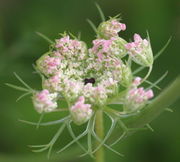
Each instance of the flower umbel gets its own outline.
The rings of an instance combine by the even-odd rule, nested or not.
[[[141,112],[151,101],[154,96],[152,88],[159,87],[147,80],[147,78],[151,72],[154,60],[151,46],[150,39],[142,39],[139,34],[134,34],[134,41],[129,43],[124,39],[119,36],[119,32],[126,30],[126,24],[119,22],[119,18],[115,17],[101,23],[96,30],[97,37],[92,42],[91,48],[88,48],[85,42],[67,33],[63,34],[50,45],[50,50],[38,59],[35,66],[36,71],[41,75],[42,81],[42,90],[35,90],[28,86],[20,77],[16,75],[18,79],[26,88],[7,84],[11,87],[26,92],[20,98],[24,97],[25,95],[32,94],[32,101],[37,112],[41,114],[59,111],[67,111],[68,115],[57,121],[42,123],[39,122],[38,125],[43,125],[62,124],[60,128],[49,144],[46,145],[32,146],[40,149],[35,151],[40,152],[48,149],[50,154],[53,145],[66,126],[73,140],[58,152],[60,152],[64,150],[72,144],[76,142],[85,152],[91,156],[102,146],[106,147],[119,155],[122,155],[111,147],[125,136],[132,130],[123,123],[123,119],[125,119]],[[108,131],[102,139],[97,135],[95,130],[97,118],[97,112],[101,112],[105,114],[111,121],[111,125]],[[117,123],[120,125],[122,133],[121,137],[111,145],[107,145],[107,140],[112,133]],[[76,126],[86,125],[86,129],[83,133],[76,137],[73,131],[71,123],[73,122]],[[145,77],[134,76],[135,74],[145,67],[149,67],[150,69]],[[87,135],[88,139],[88,149],[86,150],[78,140]],[[99,145],[93,149],[91,141],[92,135],[99,143]],[[134,69],[132,65],[133,63],[137,63],[139,67],[138,69]],[[150,84],[149,87],[144,88],[144,83]],[[60,108],[61,103],[64,103],[65,108]],[[114,104],[118,104],[119,108],[114,108]],[[25,123],[36,125],[36,123],[28,122]],[[156,83],[163,79],[161,78]]]

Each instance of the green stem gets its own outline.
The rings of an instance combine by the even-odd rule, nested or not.
[[[101,110],[97,110],[96,115],[95,129],[97,136],[101,139],[105,138],[104,137],[104,133],[103,118],[103,111]],[[95,162],[104,162],[104,150],[103,146],[99,149],[98,149],[95,155],[96,159],[95,157]],[[97,140],[96,144],[97,146],[95,147],[98,147],[99,143],[100,144]]]

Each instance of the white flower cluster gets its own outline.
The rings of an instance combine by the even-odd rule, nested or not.
[[[50,51],[37,60],[37,67],[44,76],[43,85],[43,91],[36,94],[33,98],[34,104],[38,112],[49,112],[54,110],[57,106],[56,100],[58,100],[57,95],[58,94],[64,97],[70,107],[69,108],[72,118],[76,124],[82,124],[88,120],[93,112],[94,108],[102,107],[107,104],[107,99],[116,96],[119,92],[119,87],[123,87],[128,89],[132,86],[133,78],[130,65],[127,62],[126,57],[129,53],[130,58],[137,63],[144,66],[148,66],[152,65],[152,61],[153,59],[150,44],[145,38],[144,40],[138,35],[133,36],[136,42],[128,43],[122,38],[118,36],[118,32],[126,30],[126,25],[118,22],[118,19],[112,18],[111,19],[100,24],[98,28],[98,37],[92,43],[93,45],[89,50],[84,42],[77,39],[71,39],[69,35],[65,35],[61,38],[56,40]],[[137,107],[152,97],[146,96],[147,92],[141,89],[135,88],[129,91],[125,100],[131,100],[131,102],[125,102],[126,107]]]
[[[56,99],[58,94],[56,93],[49,93],[49,91],[45,89],[40,92],[34,94],[33,98],[33,102],[36,109],[39,113],[48,112],[50,112],[56,109],[57,107]]]

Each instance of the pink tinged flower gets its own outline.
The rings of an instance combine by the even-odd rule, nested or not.
[[[93,46],[91,50],[92,52],[98,56],[99,60],[102,60],[103,59],[103,55],[111,54],[110,53],[110,48],[112,44],[112,40],[97,39],[93,41]]]
[[[73,39],[72,44],[73,49],[75,47],[79,49],[81,48],[81,43],[79,41],[75,40],[74,41]]]
[[[101,38],[109,39],[113,37],[117,37],[119,32],[122,31],[126,30],[126,25],[122,23],[121,23],[116,19],[110,19],[110,20],[103,22],[99,25],[98,29],[98,33]]]
[[[96,87],[95,86],[94,93],[95,96],[100,98],[101,95],[106,93],[106,89],[101,85],[100,85]]]
[[[67,37],[64,37],[58,40],[56,40],[56,44],[55,47],[58,48],[63,48],[64,46],[64,44],[69,43],[69,39],[70,40],[69,36],[65,36]]]
[[[84,103],[85,101],[85,100],[84,96],[80,96],[78,100],[80,103]]]
[[[44,59],[44,60],[41,65],[43,67],[40,69],[43,69],[44,73],[51,74],[52,74],[57,71],[60,65],[61,61],[61,59],[56,57],[45,56]]]
[[[134,44],[135,43],[127,43],[126,45],[125,43],[125,48],[129,50],[135,47]]]
[[[141,36],[138,34],[134,34],[134,41],[137,42],[141,42],[142,40]]]
[[[58,73],[53,76],[45,80],[44,79],[43,86],[43,87],[51,91],[52,92],[58,91],[56,92],[58,92],[62,90],[62,87],[61,82],[62,82],[60,73]]]
[[[100,51],[98,54],[97,52],[98,60],[99,62],[103,60],[103,55]]]
[[[127,50],[133,61],[143,66],[151,66],[153,63],[153,57],[152,50],[150,44],[151,43],[147,41],[149,40],[144,39],[143,40],[139,34],[134,34],[134,42],[128,43],[125,45],[125,47]]]
[[[137,90],[135,88],[130,90],[128,96],[129,94],[128,98],[134,96],[137,92]]]
[[[71,112],[72,119],[74,122],[75,123],[78,125],[84,124],[86,122],[91,118],[93,112],[91,108],[91,105],[89,104],[85,104],[85,100],[84,96],[80,96],[76,103],[70,108],[70,112]]]
[[[55,67],[59,65],[60,63],[60,62],[59,58],[48,57],[45,61],[45,64],[46,62],[48,66],[51,67]]]
[[[49,91],[45,89],[46,90],[43,90],[37,93],[33,96],[33,102],[36,110],[40,113],[46,112],[50,112],[57,108],[56,97],[57,99],[57,93],[49,93]]]
[[[133,86],[138,86],[141,82],[142,79],[140,77],[136,77],[133,82],[133,84],[132,82]]]
[[[58,75],[56,75],[51,78],[52,83],[59,83],[60,79]]]
[[[122,23],[120,23],[120,29],[123,31],[127,30],[126,29],[126,25]]]
[[[154,95],[153,96],[153,91],[151,90],[145,91],[143,87],[139,87],[141,88],[135,88],[131,89],[128,93],[128,98],[130,102],[133,102],[133,100],[135,101],[139,101],[137,102],[140,103],[140,101],[144,102],[153,97]]]
[[[102,43],[103,48],[103,52],[108,52],[110,47],[112,43],[112,41],[110,40],[104,40]]]
[[[146,104],[148,100],[152,98],[154,95],[152,90],[151,89],[146,91],[143,87],[137,88],[136,87],[131,89],[130,89],[128,93],[126,98],[125,107],[124,111],[127,112],[131,112],[141,108]],[[138,78],[137,80],[139,80]]]
[[[139,97],[140,96],[145,96],[145,92],[143,87],[141,87],[137,89]]]
[[[66,95],[70,97],[67,98],[72,99],[77,98],[82,91],[84,84],[84,83],[79,81],[67,79],[68,80],[64,80],[65,84],[65,90],[68,94]]]
[[[57,72],[60,66],[61,62],[61,58],[54,56],[55,57],[50,57],[50,56],[46,54],[44,55],[39,59],[37,61],[37,67],[41,72],[47,76],[51,75]]]
[[[152,90],[151,89],[147,91],[146,90],[146,95],[148,99],[152,99],[150,98],[154,97],[154,94]]]
[[[55,55],[53,56],[60,57],[61,57],[61,55],[59,51],[55,51],[53,54]]]
[[[71,40],[69,36],[66,36],[60,39],[56,40],[56,45],[54,46],[58,49],[55,49],[63,56],[67,59],[71,59],[71,58],[76,56],[77,58],[81,60],[85,57],[87,50],[86,44],[84,42],[72,39]]]

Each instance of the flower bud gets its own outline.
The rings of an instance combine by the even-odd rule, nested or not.
[[[56,101],[57,97],[57,93],[49,93],[49,91],[45,89],[40,92],[34,94],[33,98],[33,102],[34,106],[37,111],[37,112],[41,113],[46,112],[50,112],[57,108],[57,103]]]
[[[140,85],[142,79],[140,77],[136,77],[133,81],[132,84],[135,88],[136,87]]]
[[[58,73],[53,76],[47,79],[43,80],[42,84],[44,85],[42,85],[44,89],[47,89],[51,92],[58,92],[62,91],[62,78],[60,73]]]
[[[98,33],[100,38],[109,39],[113,37],[118,37],[118,33],[121,31],[127,30],[126,29],[126,25],[122,23],[120,23],[117,19],[113,18],[110,19],[110,20],[103,22],[99,25],[98,29]]]
[[[91,117],[93,112],[91,108],[91,105],[89,104],[85,104],[85,102],[84,104],[85,100],[84,96],[80,96],[77,102],[70,108],[70,112],[72,117],[72,121],[73,120],[75,124],[80,125],[81,125],[88,121]]]
[[[117,57],[121,58],[125,56],[127,52],[126,47],[125,49],[125,45],[127,42],[123,39],[119,37],[112,37],[112,38],[108,40],[102,39],[97,39],[93,41],[93,46],[89,51],[89,52],[94,54],[97,55],[98,59],[100,62],[104,60],[109,56],[110,57]]]
[[[57,57],[52,57],[47,54],[45,54],[39,58],[36,63],[37,63],[37,67],[41,72],[47,76],[49,76],[55,74],[58,70],[60,66],[61,62],[61,59]]]
[[[74,39],[69,39],[71,38],[67,35],[61,38],[56,40],[56,42],[55,47],[58,52],[63,56],[68,59],[72,59],[72,57],[77,59],[79,60],[83,60],[87,53],[87,48],[86,44],[82,41],[81,41]]]
[[[144,106],[147,102],[150,99],[154,96],[153,91],[151,89],[146,91],[143,87],[137,88],[136,87],[131,89],[130,89],[127,94],[125,101],[124,110],[126,112],[132,112],[138,110]]]
[[[134,62],[143,66],[148,66],[148,67],[152,65],[153,63],[153,55],[150,43],[148,40],[144,39],[142,39],[140,35],[136,34],[134,34],[134,42],[128,43],[125,45],[125,47],[128,51],[129,54]]]

